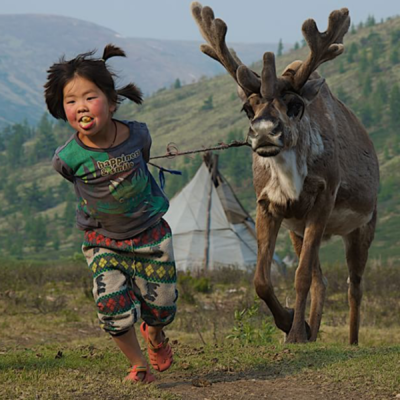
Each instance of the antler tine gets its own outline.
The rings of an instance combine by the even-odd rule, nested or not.
[[[201,51],[216,60],[219,61],[232,76],[236,81],[236,72],[239,65],[238,63],[229,51],[226,45],[225,39],[227,31],[227,26],[223,20],[219,19],[215,19],[213,11],[210,7],[203,7],[199,2],[193,2],[191,5],[192,14],[198,26],[203,37],[207,42],[208,44],[201,45]]]
[[[327,31],[320,33],[314,19],[309,19],[304,22],[302,28],[303,35],[308,44],[310,49],[310,53],[307,59],[299,68],[294,75],[292,85],[295,91],[299,91],[304,85],[313,71],[315,71],[322,63],[335,58],[344,51],[343,38],[350,26],[350,20],[348,8],[344,8],[332,12],[329,17],[329,21]]]
[[[225,22],[219,18],[215,18],[213,10],[207,6],[203,7],[199,2],[192,2],[191,7],[192,14],[199,28],[201,34],[208,44],[202,44],[200,48],[203,53],[221,63],[227,71],[242,88],[247,95],[259,90],[260,86],[260,82],[256,74],[245,66],[242,63],[235,53],[233,55],[227,47],[225,39],[228,27]]]
[[[270,52],[266,52],[263,57],[263,68],[261,78],[261,93],[262,97],[269,100],[275,97],[277,86],[276,66],[274,53]]]

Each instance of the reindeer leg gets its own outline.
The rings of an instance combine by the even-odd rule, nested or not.
[[[322,317],[322,313],[324,302],[325,302],[326,288],[327,287],[326,280],[323,276],[320,266],[319,258],[313,268],[312,272],[311,293],[310,329],[307,333],[309,341],[316,341],[319,330]],[[290,236],[295,250],[298,257],[300,258],[301,251],[303,243],[303,239],[299,236],[294,233],[295,232],[290,232]]]
[[[257,264],[254,279],[255,290],[257,294],[267,305],[273,315],[276,324],[278,328],[287,333],[290,331],[292,325],[293,313],[283,307],[275,295],[271,279],[271,267],[274,250],[277,236],[282,220],[274,217],[261,206],[257,206],[257,217],[256,222],[257,230],[258,252]]]
[[[313,214],[307,222],[302,245],[299,263],[296,273],[295,282],[296,294],[295,311],[292,328],[286,340],[289,343],[304,343],[308,340],[305,322],[305,316],[307,297],[312,283],[313,275],[318,274],[319,264],[319,260],[318,255],[320,246],[325,228],[326,222],[330,214],[334,199],[326,191],[325,195],[321,193],[314,206],[321,211]],[[320,306],[317,305],[313,320],[315,325],[314,329],[316,329],[318,318],[318,314]],[[318,301],[318,295],[315,301]]]
[[[312,271],[311,294],[311,302],[310,325],[305,322],[306,331],[307,335],[307,339],[311,341],[315,341],[318,333],[321,320],[322,316],[322,310],[325,298],[326,285],[324,281],[320,267],[319,260],[317,264]],[[303,242],[303,238],[290,231],[290,237],[295,251],[298,257],[300,258]]]
[[[316,341],[318,334],[321,322],[323,310],[326,294],[327,283],[326,279],[323,275],[320,265],[319,258],[313,268],[312,276],[311,291],[311,303],[310,318],[311,336],[309,337],[309,341]]]
[[[349,340],[350,344],[357,345],[360,322],[360,308],[363,292],[361,282],[368,256],[368,251],[374,236],[374,233],[376,221],[376,209],[370,222],[366,225],[355,230],[343,238],[344,240],[346,251],[346,257],[349,273],[349,281],[348,298],[350,309],[350,333]]]

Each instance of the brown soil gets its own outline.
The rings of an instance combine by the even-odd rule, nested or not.
[[[352,388],[350,384],[342,383],[336,383],[320,381],[319,377],[315,375],[296,377],[291,376],[283,377],[273,377],[259,373],[244,374],[227,376],[191,377],[193,378],[175,376],[173,380],[169,376],[167,380],[158,376],[158,387],[180,396],[185,400],[246,400],[257,399],[280,400],[345,400],[380,400],[395,399],[395,396],[369,394],[367,388],[363,390]]]

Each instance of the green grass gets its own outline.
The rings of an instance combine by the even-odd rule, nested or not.
[[[392,395],[400,390],[400,371],[399,366],[400,346],[354,347],[336,343],[317,343],[298,346],[275,343],[269,346],[243,346],[227,341],[217,346],[211,345],[194,347],[187,338],[175,344],[175,365],[161,377],[158,373],[159,384],[149,388],[137,387],[123,382],[127,365],[121,354],[114,347],[110,340],[103,338],[45,346],[37,346],[28,349],[2,351],[0,361],[0,394],[2,399],[83,399],[88,398],[99,399],[103,398],[124,399],[139,395],[145,398],[182,399],[171,391],[163,389],[163,381],[173,381],[178,374],[180,380],[201,379],[212,383],[225,380],[248,379],[252,377],[269,380],[277,378],[294,377],[309,381],[317,380],[336,388],[351,387],[354,392],[358,390],[362,393],[368,388],[368,395],[387,396]]]
[[[211,385],[221,391],[238,381],[257,379],[257,389],[276,382],[293,389],[299,383],[312,389],[316,383],[327,392],[338,393],[350,391],[361,399],[387,399],[400,392],[400,334],[398,317],[400,306],[397,294],[399,281],[396,264],[370,265],[366,278],[359,347],[348,346],[347,297],[346,270],[343,265],[336,264],[324,267],[329,282],[326,305],[318,341],[304,345],[285,345],[283,333],[272,327],[272,319],[264,304],[256,300],[250,274],[235,270],[226,270],[210,275],[205,288],[204,279],[180,277],[180,297],[177,318],[167,329],[175,354],[175,362],[170,370],[162,374],[156,373],[157,383],[150,387],[139,387],[123,382],[129,364],[109,337],[99,328],[90,291],[91,285],[87,270],[83,263],[70,262],[65,264],[15,263],[5,263],[0,270],[0,398],[5,400],[26,399],[118,399],[190,399],[191,389],[199,385]],[[276,290],[279,298],[293,299],[293,270],[289,270],[289,278],[276,277]],[[200,397],[202,388],[195,388]]]

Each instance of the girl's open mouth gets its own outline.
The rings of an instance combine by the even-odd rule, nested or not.
[[[80,126],[84,129],[88,129],[93,125],[94,119],[90,117],[86,116],[85,116],[81,118],[79,122]]]

